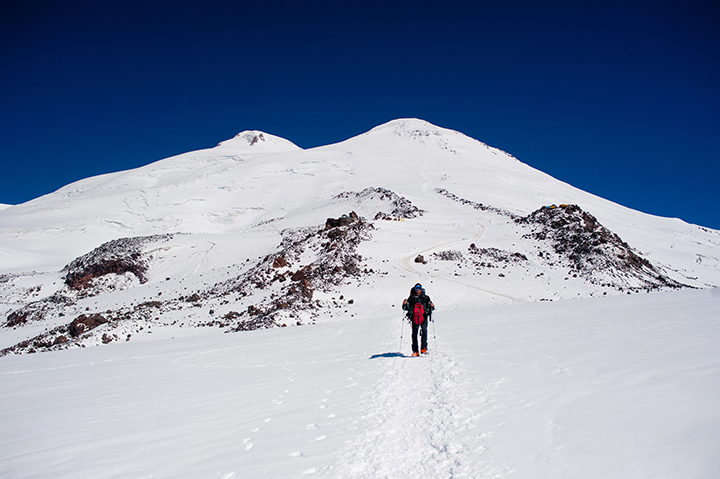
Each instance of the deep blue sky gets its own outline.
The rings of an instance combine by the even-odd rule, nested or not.
[[[394,118],[417,117],[456,130],[509,152],[530,165],[585,190],[642,211],[720,229],[718,182],[720,175],[720,7],[717,0],[565,2],[495,1],[238,1],[45,1],[4,0],[0,6],[0,203],[17,204],[45,194],[80,178],[136,167],[183,152],[210,147],[246,129],[262,130],[288,139],[305,148],[341,141]]]

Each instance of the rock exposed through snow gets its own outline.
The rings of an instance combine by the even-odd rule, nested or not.
[[[33,275],[4,275],[0,280],[3,297],[16,298],[21,303],[7,314],[2,327],[18,329],[44,321],[49,325],[46,331],[4,349],[0,355],[42,351],[127,340],[135,334],[146,334],[153,326],[219,327],[227,332],[307,324],[332,310],[345,311],[355,301],[339,292],[349,284],[360,285],[374,275],[384,275],[377,266],[385,261],[383,257],[364,258],[357,252],[361,243],[373,241],[374,224],[352,211],[339,217],[329,217],[324,224],[282,229],[280,245],[252,262],[223,265],[225,278],[215,282],[195,281],[192,287],[141,298],[101,310],[78,306],[79,302],[139,287],[148,282],[148,272],[155,260],[148,247],[158,243],[172,245],[174,234],[122,238],[107,242],[70,262],[62,271],[63,284],[52,291],[32,283]],[[685,286],[664,274],[663,269],[638,254],[616,234],[600,224],[594,216],[573,204],[553,208],[543,207],[522,218],[501,208],[462,199],[446,190],[437,190],[438,194],[471,209],[504,217],[507,225],[514,225],[515,244],[511,250],[478,239],[464,249],[441,249],[411,256],[414,266],[432,273],[442,263],[447,274],[457,278],[467,274],[484,278],[480,289],[488,290],[484,284],[494,278],[503,283],[494,287],[500,297],[517,298],[508,277],[534,284],[534,300],[552,300],[568,279],[593,285],[589,295],[618,291],[644,291]],[[391,219],[409,220],[427,214],[402,196],[382,188],[367,188],[359,192],[346,192],[333,197],[332,202],[344,206],[356,205],[364,211],[378,211],[374,220]]]
[[[242,331],[312,322],[322,308],[337,308],[354,303],[352,299],[328,302],[313,298],[315,291],[332,292],[333,288],[345,282],[375,273],[363,266],[363,258],[355,252],[360,243],[371,239],[373,226],[352,213],[344,218],[352,220],[331,219],[322,227],[298,228],[283,231],[283,239],[277,251],[265,257],[238,276],[226,281],[210,285],[183,296],[146,301],[136,305],[128,305],[100,314],[82,314],[66,324],[0,351],[0,356],[80,346],[88,342],[105,343],[127,337],[151,326],[163,326],[168,324],[162,317],[176,311],[191,310],[211,303],[220,309],[229,304],[231,309],[206,320],[188,321],[188,326],[224,328],[228,331]],[[115,290],[111,283],[102,283],[105,290],[99,290],[93,281],[106,276],[120,277],[127,273],[144,275],[150,261],[142,247],[150,243],[171,240],[172,234],[147,237],[125,238],[107,243],[72,262],[66,269],[74,274],[73,278],[81,278],[79,292],[69,286],[75,284],[72,279],[62,292],[40,301],[33,302],[12,312],[7,318],[4,327],[17,327],[49,317],[61,318],[65,307],[74,305],[74,299],[85,296],[88,288],[96,295]]]
[[[149,242],[167,241],[173,238],[172,234],[158,235],[117,239],[107,242],[90,252],[75,259],[63,269],[65,273],[65,282],[71,290],[85,291],[92,290],[97,279],[110,274],[117,275],[131,274],[141,283],[147,282],[146,274],[148,266],[148,259],[143,256],[142,247]]]
[[[555,207],[543,207],[522,218],[516,218],[515,222],[530,229],[523,237],[535,240],[546,246],[546,252],[538,254],[541,258],[549,259],[551,255],[556,255],[578,274],[592,283],[604,283],[621,289],[626,288],[632,290],[651,290],[664,287],[671,288],[680,288],[685,286],[670,278],[648,260],[635,253],[630,246],[615,233],[600,224],[594,216],[575,205],[562,205]]]
[[[425,212],[412,204],[409,200],[387,189],[379,187],[369,187],[360,192],[346,192],[335,196],[335,200],[351,199],[362,204],[368,204],[379,203],[388,205],[392,210],[388,212],[383,211],[379,211],[375,214],[374,219],[390,219],[397,218],[410,219],[422,216]]]

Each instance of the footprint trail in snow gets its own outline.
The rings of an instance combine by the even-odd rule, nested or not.
[[[483,403],[483,392],[469,380],[462,379],[462,366],[452,359],[452,351],[443,351],[441,342],[438,350],[417,358],[402,354],[383,354],[373,359],[385,371],[381,380],[364,394],[363,405],[365,413],[357,418],[349,428],[351,437],[337,454],[334,466],[327,468],[328,477],[341,478],[414,478],[421,477],[468,478],[499,471],[477,462],[477,453],[485,448],[479,443],[488,435],[475,430],[474,420]],[[394,331],[378,331],[385,339],[397,336]],[[388,321],[388,330],[397,326],[396,321]],[[405,340],[405,348],[409,349],[409,333]],[[436,346],[430,333],[430,347]]]

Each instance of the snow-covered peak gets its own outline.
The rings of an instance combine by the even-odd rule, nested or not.
[[[215,149],[229,149],[236,153],[246,152],[259,153],[277,153],[299,151],[302,149],[290,141],[280,137],[256,130],[247,130],[239,133],[231,139],[219,143]]]
[[[430,129],[435,130],[441,130],[441,128],[425,120],[416,118],[398,118],[372,128],[368,133],[376,132],[384,130],[392,130],[394,131],[405,130]]]
[[[373,128],[362,136],[379,136],[389,134],[396,136],[407,138],[413,138],[420,139],[430,137],[439,137],[448,134],[458,134],[458,132],[441,128],[426,121],[421,119],[411,118],[393,120]]]
[[[414,118],[395,119],[373,128],[364,135],[371,136],[380,135],[389,133],[396,136],[421,140],[431,137],[468,137],[457,131],[439,127],[425,120]]]
[[[491,149],[496,153],[502,153],[506,156],[510,156],[460,132],[450,129],[439,127],[425,120],[414,118],[403,118],[393,120],[373,128],[365,133],[350,139],[342,143],[349,143],[354,147],[367,142],[373,149],[384,148],[395,149],[399,146],[404,149],[409,147],[415,149],[443,150],[456,155],[464,153],[473,154]]]

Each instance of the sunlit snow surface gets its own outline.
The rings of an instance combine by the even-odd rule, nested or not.
[[[324,225],[325,219],[354,211],[373,223],[372,237],[356,250],[373,273],[314,295],[330,304],[344,296],[340,308],[324,308],[314,324],[226,334],[218,327],[187,327],[239,307],[215,298],[194,309],[165,312],[160,321],[126,322],[131,341],[86,341],[86,347],[0,358],[0,477],[17,478],[455,478],[715,478],[720,467],[716,446],[720,443],[720,232],[633,211],[576,189],[464,135],[417,120],[397,120],[338,144],[303,151],[288,141],[259,132],[244,132],[214,148],[173,157],[139,169],[83,180],[25,204],[0,209],[0,321],[27,301],[49,296],[62,286],[62,267],[109,239],[174,232],[184,233],[154,247],[146,283],[80,299],[62,315],[14,328],[0,328],[0,348],[8,347],[85,312],[100,312],[161,297],[173,298],[226,279],[277,249],[283,229]],[[675,280],[698,289],[631,294],[587,283],[563,268],[548,268],[537,259],[536,247],[509,217],[471,207],[479,203],[523,216],[547,204],[577,203]],[[418,358],[410,356],[409,326],[401,321],[400,302],[419,280],[438,307],[430,331],[430,355]],[[371,221],[381,204],[334,197],[367,188],[387,188],[426,212],[423,216],[403,221]],[[466,262],[439,260],[436,254],[468,251],[470,245],[526,254],[527,262],[498,269],[476,269]],[[429,260],[425,265],[414,261],[419,253]]]
[[[276,329],[219,336],[208,331],[174,329],[136,342],[1,359],[0,477],[92,477],[224,478],[243,477],[413,478],[418,477],[715,478],[720,462],[716,453],[720,438],[720,356],[720,296],[712,291],[686,291],[439,312],[430,328],[430,356],[410,358],[408,331],[397,315],[369,314],[356,319],[305,327]]]

